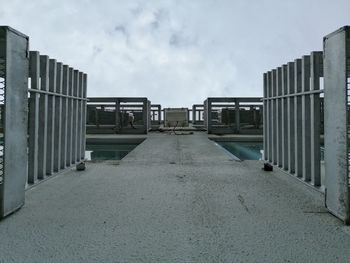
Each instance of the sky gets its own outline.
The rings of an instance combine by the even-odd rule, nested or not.
[[[160,104],[164,107],[189,107],[193,104],[202,103],[207,97],[228,96],[226,97],[262,96],[262,79],[263,73],[316,50],[322,50],[322,40],[324,36],[345,25],[350,25],[350,0],[147,0],[10,0],[0,0],[0,25],[9,25],[30,37],[30,48],[82,71],[88,73],[88,96],[139,97],[147,97],[155,104]]]

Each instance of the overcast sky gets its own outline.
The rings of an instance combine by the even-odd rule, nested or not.
[[[350,22],[350,0],[147,0],[4,0],[0,0],[0,24],[9,25],[30,36],[31,50],[37,50],[69,65],[88,73],[88,96],[146,96],[154,103],[159,103],[163,106],[189,106],[195,103],[202,103],[207,96],[262,96],[262,73],[316,50],[322,50],[322,40],[323,36]]]

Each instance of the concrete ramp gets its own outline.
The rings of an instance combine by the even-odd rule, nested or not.
[[[295,179],[277,171],[269,173],[261,171],[262,163],[255,161],[236,162],[202,132],[191,135],[170,135],[162,133],[151,133],[144,142],[121,161],[89,163],[86,172],[73,171],[58,176],[26,192],[26,203],[23,209],[0,223],[0,262],[278,262],[348,262],[350,255],[350,230],[327,212],[323,205],[323,196]]]

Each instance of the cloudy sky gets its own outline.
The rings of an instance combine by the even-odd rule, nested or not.
[[[314,50],[322,50],[322,37],[346,24],[350,24],[350,0],[176,0],[32,0],[0,0],[0,24],[9,25],[30,36],[30,44],[31,48],[88,73],[88,96],[146,96],[154,103],[160,103],[164,106],[189,106],[195,103],[201,103],[207,96],[262,96],[262,73]]]

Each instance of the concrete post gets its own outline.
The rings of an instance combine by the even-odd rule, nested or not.
[[[68,105],[69,99],[63,96],[62,101],[62,117],[61,138],[61,163],[60,167],[61,169],[65,169],[67,165],[68,161],[68,157],[67,153],[68,149]],[[63,73],[62,94],[64,95],[68,95],[69,85],[69,66],[67,65],[63,65]]]
[[[75,69],[73,74],[74,74],[73,78],[74,78],[73,92],[73,96],[75,97],[73,100],[73,133],[72,152],[72,163],[76,163],[78,160],[78,142],[79,144],[78,137],[79,128],[78,115],[78,100],[75,98],[78,97],[79,81],[79,71]]]
[[[77,122],[78,128],[77,135],[78,133],[77,140],[77,162],[80,162],[82,158],[82,143],[83,123],[83,108],[84,102],[83,100],[79,100],[77,101],[78,107],[78,118]],[[79,72],[79,76],[78,77],[79,81],[78,92],[78,97],[81,98],[83,97],[83,73],[81,72]]]
[[[61,162],[62,141],[61,136],[62,138],[62,131],[61,133],[62,125],[62,97],[56,97],[55,100],[55,122],[54,127],[55,125],[54,131],[55,129],[54,138],[54,172],[58,172],[60,170]],[[56,85],[56,93],[61,94],[62,94],[63,74],[63,64],[59,62],[56,66],[57,66]]]
[[[286,98],[282,98],[282,108],[281,112],[282,118],[282,129],[281,133],[282,147],[282,167],[284,170],[288,170],[288,160],[289,156],[288,141],[288,99]],[[283,96],[288,94],[288,77],[287,72],[288,66],[283,64],[282,69],[282,94]]]
[[[272,93],[272,72],[270,71],[268,72],[267,73],[267,98],[269,98],[269,100],[267,102],[267,121],[266,125],[267,133],[267,149],[268,149],[267,153],[267,157],[270,163],[271,161],[272,163],[272,99],[271,101]]]
[[[38,176],[38,141],[39,119],[39,94],[31,91],[29,101],[29,142],[28,151],[29,149],[28,158],[28,184],[33,184],[37,182]],[[39,52],[34,51],[30,51],[29,70],[29,76],[31,79],[31,84],[30,88],[36,90],[40,90],[40,61]]]
[[[295,115],[294,122],[294,129],[295,155],[295,175],[298,177],[302,177],[303,160],[302,157],[302,101],[301,96],[295,96],[294,99],[295,106],[294,109],[294,117]],[[294,78],[295,76],[295,93],[300,93],[302,88],[302,80],[301,78],[302,74],[301,59],[296,59],[294,64],[295,68],[294,73],[295,73]]]
[[[282,105],[281,98],[279,98],[275,101],[277,101],[277,112],[276,116],[277,124],[277,134],[276,138],[277,142],[277,165],[282,168]],[[276,75],[277,73],[276,79],[277,83],[276,92],[276,96],[281,96],[282,94],[282,67],[278,67],[277,70]]]
[[[148,132],[148,102],[146,98],[143,102],[142,111],[143,115],[142,113],[143,122],[144,132],[146,135]]]
[[[288,120],[288,147],[289,151],[288,158],[288,169],[289,173],[294,173],[295,171],[295,145],[294,141],[295,135],[294,124],[295,126],[294,117],[295,113],[294,108],[294,98],[289,97],[287,98]],[[287,85],[287,89],[288,95],[293,94],[295,89],[294,84],[295,79],[294,78],[294,62],[289,62],[287,65],[287,76],[288,80]]]
[[[272,99],[272,108],[271,106],[272,117],[271,122],[272,120],[272,162],[274,165],[277,164],[277,116],[276,99]],[[275,97],[276,95],[276,88],[277,84],[276,81],[277,73],[276,69],[274,69],[272,70],[271,81],[272,86],[271,89],[271,93],[272,97]]]
[[[38,159],[38,179],[44,179],[46,174],[46,170],[47,160],[46,161],[47,153],[47,130],[48,108],[48,96],[45,94],[41,94],[39,101],[40,108],[39,115],[39,133],[38,142],[39,146]],[[41,87],[40,89],[44,91],[48,91],[49,83],[49,60],[48,56],[44,56],[40,55],[40,67]]]
[[[55,96],[51,95],[48,95],[48,104],[47,127],[47,154],[46,161],[47,159],[46,170],[46,174],[48,175],[52,175],[54,168],[54,149],[55,132],[54,134],[55,128]],[[57,69],[56,60],[52,59],[49,59],[49,91],[54,93],[55,91],[56,93],[56,85]]]
[[[208,98],[207,101],[207,128],[208,134],[211,134],[212,132],[212,103],[210,98]]]
[[[240,131],[240,105],[238,99],[235,99],[235,119],[236,133],[238,133],[239,135]]]
[[[302,114],[301,112],[302,118],[302,158],[303,162],[302,171],[303,179],[308,182],[311,181],[311,147],[310,143],[311,139],[311,127],[310,95],[303,95],[302,98]],[[310,56],[302,56],[302,92],[306,92],[310,91]]]
[[[121,127],[120,112],[120,102],[118,99],[115,103],[115,127],[116,133],[119,133]]]
[[[74,111],[73,106],[73,99],[69,97],[68,102],[68,110],[67,131],[67,154],[66,165],[69,166],[73,163],[73,116],[72,116]],[[74,69],[70,67],[69,67],[68,88],[68,94],[69,96],[73,96],[74,78]]]
[[[83,125],[82,130],[83,128],[82,137],[82,159],[85,159],[86,140],[86,118],[87,104],[86,100],[84,100],[83,103],[83,122],[82,120]],[[84,73],[83,76],[83,92],[82,97],[85,99],[87,98],[87,74]]]
[[[315,186],[321,186],[320,163],[320,94],[312,94],[310,100],[310,116],[311,114],[310,123],[311,125],[310,130],[311,134],[310,137],[311,159],[310,157],[311,167],[311,183]],[[311,85],[310,90],[320,90],[320,79],[323,75],[323,52],[311,52],[310,62],[311,70],[310,69],[311,77]]]

